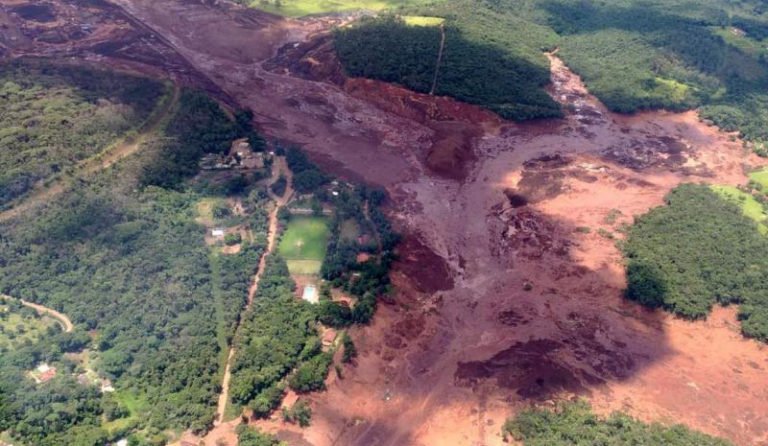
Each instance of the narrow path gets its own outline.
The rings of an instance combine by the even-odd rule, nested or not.
[[[429,94],[434,95],[438,78],[439,71],[443,55],[445,43],[445,28],[444,24],[440,24],[441,40],[437,58],[433,79],[431,88]]]
[[[259,262],[257,270],[249,289],[247,304],[243,311],[248,310],[252,304],[255,295],[257,291],[261,276],[265,268],[267,257],[273,252],[276,243],[278,228],[278,214],[280,209],[287,204],[293,194],[292,181],[292,174],[288,168],[283,157],[275,158],[272,175],[267,188],[269,196],[275,201],[275,207],[269,212],[269,220],[267,240],[267,247]],[[231,378],[231,367],[235,353],[234,343],[230,348],[222,382],[222,390],[218,400],[216,419],[214,423],[215,427],[206,438],[215,436],[216,427],[223,424],[227,404],[229,400],[229,386]],[[271,186],[283,175],[287,180],[287,187],[282,197],[276,196],[271,190]],[[234,340],[241,326],[237,326]]]
[[[138,135],[131,138],[127,137],[115,144],[109,146],[101,152],[87,159],[80,161],[75,167],[75,171],[72,175],[72,179],[77,179],[86,174],[90,174],[108,168],[117,162],[139,151],[145,141],[157,132],[167,116],[172,112],[180,97],[181,89],[175,83],[171,97],[163,102],[138,129]],[[44,202],[48,201],[65,190],[65,177],[61,176],[54,180],[52,184],[46,187],[42,186],[35,188],[33,192],[22,197],[7,210],[0,213],[0,222],[9,220]]]
[[[51,316],[57,320],[65,332],[73,332],[74,326],[69,317],[62,313],[50,308],[21,299],[17,299],[6,295],[0,294],[0,299],[17,301],[27,307],[34,309],[38,314]]]

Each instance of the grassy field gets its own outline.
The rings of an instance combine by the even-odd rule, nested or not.
[[[438,26],[444,23],[445,19],[440,17],[420,16],[402,16],[403,21],[408,25],[413,26]]]
[[[288,266],[292,274],[317,274],[325,255],[329,232],[327,219],[320,217],[294,217],[288,224],[278,247],[280,255],[287,260]]]
[[[401,7],[422,5],[431,2],[423,0],[242,0],[239,2],[271,13],[289,17],[299,17],[304,16],[361,10],[378,11]]]
[[[754,181],[762,186],[767,193],[768,191],[768,168],[762,170],[754,172],[749,175],[750,180]]]
[[[721,196],[741,206],[744,215],[759,223],[759,229],[761,233],[768,234],[768,217],[765,212],[762,205],[751,195],[740,190],[733,186],[714,185],[710,188]]]
[[[0,352],[12,350],[17,346],[26,343],[33,343],[43,336],[48,328],[54,326],[58,326],[58,322],[54,319],[46,316],[38,316],[35,311],[25,307],[15,308],[0,302]]]

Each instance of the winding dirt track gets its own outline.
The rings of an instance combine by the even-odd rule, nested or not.
[[[73,331],[74,326],[69,317],[62,313],[50,308],[21,299],[16,299],[12,297],[0,294],[0,298],[10,300],[15,300],[19,302],[23,305],[33,309],[40,315],[47,315],[56,319],[64,331],[68,333]]]
[[[249,288],[247,304],[242,313],[249,309],[257,292],[260,279],[265,268],[267,257],[274,251],[278,232],[278,211],[289,202],[293,194],[292,179],[292,174],[283,157],[276,157],[273,167],[272,176],[268,184],[267,190],[275,205],[269,213],[269,220],[266,249],[260,260],[255,274]],[[239,417],[229,422],[224,422],[227,404],[229,403],[229,386],[231,378],[231,368],[235,352],[234,344],[229,351],[222,381],[222,390],[218,399],[216,418],[213,429],[202,440],[205,445],[218,445],[222,441],[232,442],[236,438],[235,429],[241,422]],[[287,180],[287,185],[285,193],[279,197],[274,194],[270,188],[282,174]],[[233,339],[237,337],[238,326]]]
[[[171,96],[160,105],[138,129],[138,134],[130,138],[125,138],[110,146],[100,153],[77,164],[71,178],[60,176],[47,186],[41,184],[32,192],[21,197],[17,202],[13,203],[10,209],[0,212],[0,222],[6,221],[19,216],[43,203],[51,200],[56,196],[65,191],[72,178],[82,178],[86,175],[108,168],[123,159],[138,152],[144,143],[157,132],[160,126],[172,111],[178,102],[181,90],[178,85],[174,85]]]

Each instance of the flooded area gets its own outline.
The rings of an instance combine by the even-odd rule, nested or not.
[[[700,123],[696,113],[647,112],[625,117],[608,112],[556,55],[548,55],[552,65],[551,95],[566,107],[565,119],[510,123],[480,108],[370,80],[345,78],[328,44],[328,29],[346,18],[285,20],[227,4],[165,0],[116,0],[105,9],[126,16],[125,33],[146,33],[146,40],[172,56],[173,64],[121,59],[118,54],[99,55],[101,61],[150,74],[169,73],[217,93],[224,101],[252,108],[260,128],[268,136],[303,146],[319,164],[337,175],[386,187],[391,196],[388,212],[405,238],[392,279],[398,292],[380,307],[372,325],[350,330],[360,353],[354,365],[344,367],[343,379],[331,376],[328,391],[309,395],[313,410],[312,426],[303,430],[275,419],[256,423],[294,444],[384,446],[449,444],[458,446],[501,445],[500,428],[506,417],[531,404],[550,405],[559,398],[587,397],[601,414],[620,409],[647,421],[679,423],[747,445],[768,445],[768,348],[741,336],[734,308],[717,308],[706,321],[687,322],[658,311],[647,310],[623,299],[624,271],[616,240],[634,217],[662,204],[664,195],[681,182],[744,185],[746,168],[765,162],[748,153],[736,137]],[[32,37],[5,51],[14,57],[25,54],[54,54],[51,46]],[[74,43],[65,56],[95,59],[94,47]],[[8,39],[28,29],[26,24],[2,31]],[[0,20],[20,21],[4,12]]]

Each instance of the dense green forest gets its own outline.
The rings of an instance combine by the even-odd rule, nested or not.
[[[439,67],[435,93],[450,96],[486,107],[507,118],[518,119],[557,116],[558,110],[541,88],[549,82],[548,64],[541,51],[558,50],[557,54],[585,81],[590,90],[614,111],[627,113],[645,109],[683,110],[700,107],[701,116],[730,131],[737,130],[762,154],[768,155],[766,122],[768,115],[768,11],[763,1],[751,0],[737,2],[706,0],[692,5],[686,0],[480,0],[456,0],[399,8],[394,14],[445,17],[445,53]],[[336,35],[337,52],[348,74],[399,83],[420,92],[430,92],[436,64],[441,32],[438,27],[408,26],[395,15],[377,19],[365,19],[352,26],[340,29]]]
[[[577,445],[630,446],[658,445],[671,446],[729,446],[729,442],[691,430],[682,425],[666,426],[658,423],[646,424],[624,414],[615,413],[606,418],[601,418],[593,414],[590,407],[587,403],[580,401],[561,404],[556,410],[536,409],[525,410],[504,424],[502,430],[503,437],[519,441],[525,446],[568,446]]]
[[[196,173],[200,154],[224,151],[235,137],[256,137],[246,123],[230,120],[213,100],[198,93],[185,92],[163,135],[142,155],[124,160],[117,167],[73,183],[69,189],[50,202],[17,219],[0,223],[0,292],[50,306],[66,313],[77,326],[76,333],[45,338],[0,358],[1,431],[7,429],[16,440],[39,446],[70,444],[101,445],[123,432],[140,431],[143,439],[162,445],[168,429],[206,430],[212,422],[220,384],[223,353],[247,297],[250,278],[263,251],[265,227],[261,213],[251,226],[255,242],[246,242],[238,254],[215,258],[204,242],[205,228],[196,222],[201,193],[182,185],[182,180]],[[84,366],[61,354],[87,349],[91,367],[114,383],[116,393],[100,393],[98,387],[76,384],[72,374]],[[41,361],[53,362],[60,368],[55,379],[37,386],[24,375]],[[158,161],[175,157],[179,164]]]
[[[33,61],[5,63],[0,69],[0,208],[27,192],[39,181],[65,171],[76,163],[98,153],[130,130],[136,128],[148,118],[166,88],[160,83],[143,78],[116,73],[106,73],[94,69],[52,65]]]
[[[713,304],[739,303],[739,317],[744,335],[768,342],[768,296],[765,291],[768,287],[768,256],[768,239],[758,231],[757,223],[743,214],[740,205],[722,199],[707,186],[686,184],[674,189],[666,198],[667,205],[654,209],[637,219],[629,231],[625,246],[628,280],[627,297],[652,307],[661,307],[687,318],[702,318],[708,314]]]
[[[296,299],[293,293],[295,286],[284,260],[276,255],[271,255],[268,259],[252,306],[243,318],[241,329],[236,340],[236,354],[232,367],[230,394],[233,403],[240,405],[248,404],[257,416],[264,416],[276,409],[282,398],[284,387],[283,380],[299,362],[310,360],[321,353],[314,323],[316,317],[310,303]]]

